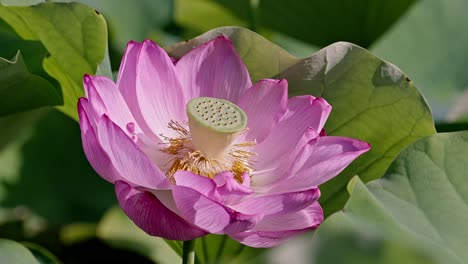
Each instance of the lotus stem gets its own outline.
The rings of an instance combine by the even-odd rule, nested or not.
[[[182,264],[194,264],[195,262],[195,240],[189,240],[183,242],[183,249]]]

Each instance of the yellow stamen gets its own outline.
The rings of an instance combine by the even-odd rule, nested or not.
[[[229,171],[233,173],[235,178],[238,182],[242,182],[242,175],[246,173],[250,174],[253,170],[251,159],[255,153],[240,148],[249,148],[254,146],[255,142],[244,142],[239,144],[235,144],[230,147],[224,156],[213,158],[205,156],[202,151],[195,149],[192,142],[191,133],[178,122],[172,121],[167,126],[177,132],[178,136],[174,138],[165,137],[167,146],[162,149],[162,151],[174,156],[169,162],[170,166],[166,174],[171,181],[174,182],[173,176],[177,171],[182,170],[190,171],[197,174],[211,178],[215,177],[219,172]]]

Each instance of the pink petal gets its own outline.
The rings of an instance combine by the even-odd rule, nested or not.
[[[187,171],[180,170],[174,174],[174,178],[177,186],[181,186],[188,187],[195,190],[200,193],[213,199],[220,202],[220,198],[216,190],[216,186],[215,182],[211,179],[207,177],[201,176],[197,174]]]
[[[138,58],[137,68],[136,91],[137,99],[140,106],[141,113],[147,124],[154,132],[158,133],[172,120],[182,122],[186,120],[185,107],[185,103],[183,89],[177,75],[173,64],[170,58],[165,51],[152,41],[148,40],[143,42]],[[170,131],[174,134],[176,132]]]
[[[273,129],[266,139],[255,147],[252,151],[257,154],[258,159],[255,162],[255,170],[252,180],[252,185],[256,187],[260,187],[271,184],[288,174],[291,164],[295,161],[296,157],[303,147],[312,139],[317,137],[320,126],[320,120],[321,116],[316,105],[321,105],[321,100],[316,104],[317,99],[311,96],[292,97],[288,101],[288,108],[286,113],[278,124]]]
[[[190,99],[204,96],[225,99],[235,103],[245,92],[252,85],[248,71],[229,39],[224,36],[220,36],[215,39],[204,44],[194,49],[182,57],[176,64],[176,69],[183,86],[187,101]]]
[[[121,129],[110,120],[108,116],[105,115],[100,118],[97,124],[97,132],[98,140],[102,148],[107,154],[118,172],[126,181],[140,186],[152,189],[169,189],[171,185],[167,178],[149,159],[135,144]]]
[[[317,201],[316,201],[307,207],[302,210],[285,214],[279,214],[266,216],[252,229],[255,231],[273,231],[296,230],[300,230],[308,228],[316,228],[322,222],[324,218],[322,209]]]
[[[320,196],[320,192],[318,188],[314,188],[306,191],[288,193],[271,195],[267,195],[256,197],[252,197],[230,207],[245,214],[254,214],[263,213],[264,215],[283,214],[288,214],[296,212],[305,208],[317,201]]]
[[[162,151],[165,146],[165,142],[158,138],[152,139],[145,134],[141,133],[136,134],[136,143],[138,147],[142,150],[161,171],[168,171],[171,165],[171,161],[173,158],[173,156],[169,154]]]
[[[79,98],[82,99],[86,99],[86,106],[84,109],[87,113],[88,117],[89,117],[92,124],[95,125],[97,121],[102,115],[107,113],[107,110],[103,100],[94,87],[91,90],[89,86],[85,84],[85,78],[83,78],[83,84],[85,91],[86,97],[88,98]]]
[[[239,202],[245,199],[249,199],[252,195],[254,191],[250,187],[250,177],[245,173],[242,178],[244,179],[242,183],[237,182],[232,172],[222,172],[215,176],[214,181],[217,187],[217,191],[223,204],[231,205]]]
[[[259,247],[266,248],[278,245],[295,236],[317,228],[323,220],[323,212],[318,202],[316,202],[305,209],[298,212],[284,215],[274,216],[267,216],[251,230],[231,235],[230,236],[241,243],[253,247]]]
[[[101,76],[91,76],[86,74],[83,79],[85,90],[89,101],[95,110],[98,116],[106,114],[120,127],[125,130],[128,124],[132,123],[137,127],[133,130],[139,131],[138,127],[123,97],[112,80]]]
[[[323,129],[326,121],[332,109],[332,108],[324,98],[318,97],[313,101],[312,106],[314,118],[313,116],[312,119],[314,121],[311,125],[311,126],[314,130],[321,133],[323,132],[324,133]]]
[[[311,230],[309,228],[304,230],[280,231],[279,232],[259,231],[251,231],[238,233],[230,236],[232,238],[245,245],[256,248],[268,248],[276,246],[286,241],[292,237],[293,237]]]
[[[238,104],[245,112],[248,118],[248,131],[245,139],[248,141],[256,140],[257,143],[262,142],[268,135],[272,129],[279,121],[285,113],[287,108],[287,80],[279,80],[265,79],[258,82],[241,97]]]
[[[221,204],[188,187],[178,186],[174,186],[172,189],[174,198],[177,208],[183,217],[196,226],[215,234],[223,234],[225,228],[231,223],[231,216],[227,209]]]
[[[184,171],[179,171],[174,176],[177,185],[172,187],[173,196],[178,210],[182,216],[190,222],[203,229],[215,234],[221,234],[233,232],[237,233],[253,227],[261,217],[256,215],[248,215],[236,212],[223,203],[222,199],[217,191],[215,182],[211,179],[188,172]]]
[[[356,139],[332,136],[318,137],[317,142],[312,143],[312,145],[305,147],[300,156],[304,157],[297,160],[303,160],[302,164],[295,164],[289,177],[278,183],[276,186],[272,187],[271,191],[276,193],[281,192],[298,191],[310,188],[310,186],[318,186],[336,176],[350,164],[356,158],[370,149],[370,144]]]
[[[85,98],[81,98],[78,103],[78,111],[80,122],[81,133],[82,141],[84,152],[86,156],[93,168],[101,177],[110,182],[113,183],[118,180],[122,179],[114,167],[108,155],[104,151],[97,140],[95,132],[91,124],[85,109],[90,108],[88,100]]]
[[[136,77],[136,66],[137,64],[139,51],[141,47],[140,43],[134,41],[130,41],[127,45],[124,55],[121,62],[118,74],[117,81],[117,86],[119,90],[130,106],[138,106],[136,99],[135,93]]]
[[[146,134],[153,139],[157,139],[159,137],[154,133],[153,133],[146,123],[141,115],[141,111],[139,105],[136,94],[136,87],[137,69],[138,55],[140,51],[141,45],[140,43],[134,41],[130,41],[127,45],[124,55],[122,59],[117,78],[117,87],[127,104],[130,110],[136,121],[143,131]]]
[[[263,217],[263,214],[250,215],[244,214],[234,211],[231,214],[231,222],[228,226],[224,228],[224,233],[229,235],[230,234],[234,234],[242,232],[246,230],[252,229]]]
[[[134,223],[151,236],[157,236],[172,240],[191,240],[206,235],[206,232],[189,224],[188,222],[164,206],[155,196],[148,192],[139,191],[133,188],[128,184],[122,181],[117,181],[115,185],[116,194],[120,205],[123,210]]]
[[[171,59],[163,49],[150,40],[146,40],[141,45],[134,42],[129,43],[123,60],[121,66],[118,78],[118,86],[126,101],[133,115],[146,135],[155,140],[162,134],[165,136],[171,137],[176,135],[175,131],[167,128],[168,123],[172,120],[182,123],[186,120],[185,107],[185,101],[182,86],[176,75],[175,69]]]

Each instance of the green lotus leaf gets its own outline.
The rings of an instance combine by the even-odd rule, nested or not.
[[[47,106],[58,105],[62,103],[62,99],[59,91],[47,80],[37,75],[30,73],[27,68],[19,51],[18,52],[12,61],[0,58],[0,116],[7,115],[40,107]]]
[[[362,245],[367,243],[367,247],[356,248],[354,252],[348,252],[336,249],[344,260],[352,255],[365,256],[368,252],[369,247],[385,244],[399,245],[400,249],[404,248],[414,256],[417,255],[429,261],[423,263],[466,263],[468,259],[468,252],[466,248],[468,241],[468,231],[465,227],[468,220],[468,166],[466,160],[468,153],[468,132],[458,132],[437,134],[420,140],[404,150],[393,163],[383,178],[370,182],[366,185],[357,177],[350,182],[349,189],[351,196],[343,210],[332,215],[320,227],[314,238],[315,244],[320,246],[326,243],[336,245],[344,241],[338,236],[351,233],[356,235],[354,245]],[[414,263],[404,258],[392,263]],[[394,260],[399,257],[392,253]],[[381,260],[393,257],[389,255]],[[372,262],[376,263],[390,263],[392,262]],[[387,246],[381,250],[389,250]],[[376,241],[371,244],[369,240]],[[329,262],[332,258],[326,258]]]
[[[0,5],[0,18],[6,21],[22,39],[40,41],[51,55],[44,59],[43,66],[46,72],[59,82],[62,90],[64,105],[58,108],[77,120],[76,105],[78,98],[83,96],[82,78],[85,73],[95,74],[99,68],[101,74],[112,76],[107,55],[107,28],[106,23],[102,15],[94,9],[79,3],[53,3],[47,2],[32,6],[6,6]]]

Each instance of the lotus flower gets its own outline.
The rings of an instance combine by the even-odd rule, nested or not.
[[[225,234],[246,245],[254,247],[272,247],[295,235],[317,228],[323,220],[322,210],[317,200],[320,196],[319,185],[334,177],[357,157],[369,149],[369,144],[350,138],[327,136],[323,133],[323,126],[332,108],[324,99],[308,96],[287,97],[288,84],[286,80],[263,79],[253,85],[246,67],[228,38],[220,35],[215,39],[193,49],[178,60],[172,58],[161,48],[150,40],[129,43],[121,64],[116,84],[106,77],[84,75],[86,97],[79,100],[78,107],[83,147],[89,161],[100,176],[115,185],[115,191],[121,208],[136,225],[149,234],[173,240],[189,240],[209,234]]]

